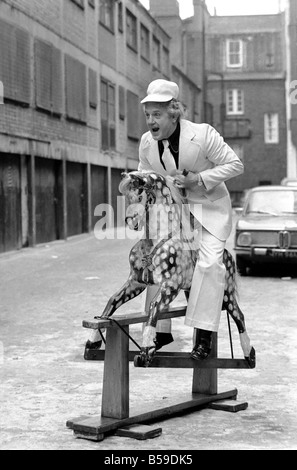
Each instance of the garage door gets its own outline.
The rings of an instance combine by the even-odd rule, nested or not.
[[[21,197],[20,174],[20,157],[12,155],[0,154],[0,252],[5,252],[21,248],[21,241],[22,237],[21,232]]]
[[[36,192],[36,243],[40,243],[49,242],[60,238],[59,234],[58,217],[58,210],[61,203],[59,196],[60,192],[58,189],[58,173],[60,162],[44,158],[35,158],[35,170]]]
[[[87,184],[86,185],[87,171],[86,166],[87,165],[73,162],[67,162],[67,235],[70,236],[77,235],[88,231],[87,222],[87,190],[86,192]]]

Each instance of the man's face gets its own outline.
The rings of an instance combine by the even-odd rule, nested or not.
[[[159,140],[168,139],[174,131],[176,127],[176,120],[168,114],[166,107],[160,104],[156,103],[146,103],[144,107],[144,111],[148,128],[151,133],[154,140]]]

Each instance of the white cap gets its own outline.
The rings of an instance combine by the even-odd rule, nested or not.
[[[157,79],[150,83],[147,90],[147,96],[140,103],[153,102],[167,102],[173,99],[177,99],[179,94],[179,88],[177,84],[173,82],[161,79]]]

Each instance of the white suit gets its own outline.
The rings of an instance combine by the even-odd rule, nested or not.
[[[225,243],[230,234],[232,226],[232,210],[230,197],[224,181],[243,173],[243,164],[235,153],[224,141],[218,132],[208,124],[196,124],[186,120],[181,120],[179,147],[179,165],[178,170],[187,170],[201,175],[204,185],[198,186],[193,190],[187,191],[187,198],[192,213],[202,226],[202,237],[200,251],[200,257],[196,265],[186,316],[185,323],[190,326],[214,331],[218,330],[221,309],[223,297],[225,270],[222,260]],[[164,176],[168,175],[160,161],[158,142],[154,139],[149,131],[142,136],[139,149],[139,171],[154,171]],[[153,294],[148,292],[149,298]]]

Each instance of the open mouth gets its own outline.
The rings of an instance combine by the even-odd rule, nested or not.
[[[158,133],[160,129],[158,126],[154,126],[151,128],[151,132],[154,134]]]

